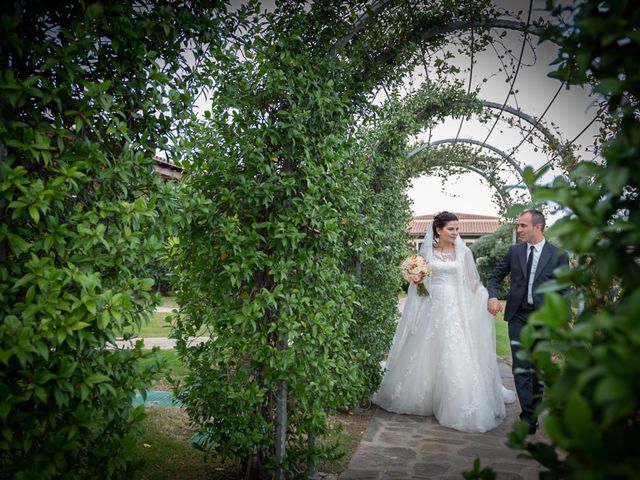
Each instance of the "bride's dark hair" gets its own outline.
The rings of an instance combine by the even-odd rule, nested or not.
[[[447,211],[443,211],[435,215],[432,225],[434,242],[435,240],[436,242],[439,238],[437,231],[438,228],[443,229],[446,225],[446,224],[452,221],[459,221],[458,217],[454,214]]]

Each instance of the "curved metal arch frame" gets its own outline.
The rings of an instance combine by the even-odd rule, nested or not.
[[[518,30],[523,32],[525,37],[530,34],[540,37],[542,34],[542,29],[538,28],[537,26],[509,20],[492,20],[484,22],[470,22],[466,24],[459,21],[444,26],[439,33],[449,33],[458,30],[471,29],[472,33],[474,28],[501,28],[507,30]],[[499,109],[501,113],[497,116],[496,123],[503,112],[509,113],[523,120],[532,125],[532,129],[538,130],[547,140],[549,144],[555,143],[559,146],[561,145],[560,141],[545,127],[541,123],[540,119],[536,120],[535,118],[519,109],[510,106],[505,103],[501,104],[485,100],[481,100],[482,104],[485,108],[494,109]],[[513,165],[519,172],[522,177],[522,169],[510,156],[490,145],[485,144],[490,134],[481,142],[470,142],[492,150]],[[422,32],[422,41],[428,38],[435,33],[429,29]],[[564,156],[566,148],[560,147],[556,155]],[[382,1],[380,6],[383,10],[388,2]],[[458,137],[460,131],[456,136],[456,140],[460,140]],[[531,13],[531,5],[530,3],[529,16]]]
[[[506,191],[509,189],[495,182],[494,178],[493,178],[486,172],[473,166],[467,165],[458,164],[455,162],[451,164],[461,167],[466,170],[473,172],[479,175],[485,179],[495,190],[502,200],[503,203],[508,207],[512,205],[512,200],[506,195]],[[439,163],[428,165],[434,167],[445,167],[445,165]]]
[[[513,159],[511,155],[500,149],[490,144],[473,139],[456,137],[427,142],[427,143],[416,148],[407,154],[407,159],[411,158],[417,154],[427,149],[438,145],[447,144],[465,143],[479,146],[490,150],[495,153],[514,168],[521,180],[523,179],[523,170],[519,163]],[[517,108],[486,100],[480,101],[484,107],[488,109],[498,109],[502,112],[506,112],[518,117],[531,125],[532,129],[536,129],[546,138],[548,143],[554,143],[560,146],[560,142],[539,120]],[[503,200],[507,200],[498,185],[489,179],[488,173],[475,168],[464,165],[459,165],[462,167],[479,174],[489,181],[492,186],[496,189]],[[559,149],[556,155],[564,156],[563,155],[567,147]],[[526,187],[531,198],[532,193],[528,186]],[[506,201],[507,204],[511,202]]]
[[[519,164],[510,156],[502,150],[490,144],[486,144],[474,139],[449,138],[426,143],[414,149],[406,155],[406,159],[408,160],[423,151],[436,146],[446,144],[467,143],[481,146],[482,148],[486,148],[492,151],[498,155],[505,161],[509,163],[516,171],[521,180],[523,179],[523,171]],[[455,163],[451,163],[466,170],[476,173],[486,179],[499,195],[505,205],[510,206],[513,202],[505,193],[512,188],[507,188],[503,185],[497,183],[491,175],[495,170],[487,171],[468,165],[459,164]],[[530,197],[532,197],[532,193],[529,187],[525,186]],[[435,166],[444,166],[436,164]]]
[[[480,101],[484,107],[491,109],[501,109],[506,112],[518,117],[531,125],[535,129],[539,131],[548,141],[548,143],[554,143],[561,144],[559,140],[552,134],[550,130],[543,126],[539,119],[537,120],[532,116],[517,108],[506,105],[504,107],[498,103],[485,100]],[[559,149],[560,156],[564,153],[564,149]]]
[[[532,34],[540,37],[543,30],[535,25],[525,25],[520,22],[509,20],[489,20],[475,22],[455,21],[436,28],[431,27],[419,32],[416,44],[438,35],[445,35],[454,31],[472,28],[485,28],[489,29],[498,28],[522,31],[525,35]],[[484,142],[469,139],[447,139],[431,142],[416,149],[408,154],[407,159],[426,149],[439,144],[450,143],[469,143],[479,145],[492,151],[513,166],[522,180],[522,168],[510,155],[494,146],[486,143],[486,138]],[[356,35],[365,24],[370,22],[391,3],[387,0],[379,0],[372,5],[371,10],[358,21],[353,31],[338,41],[331,53],[334,54]],[[499,108],[501,113],[506,111],[526,121],[543,134],[548,141],[560,144],[550,131],[541,125],[539,121],[519,110],[505,104],[501,105],[491,102],[482,102],[486,108]],[[489,181],[503,199],[507,205],[511,202],[503,196],[503,188],[497,184],[489,177],[489,173],[468,165],[460,165],[461,167],[479,174]],[[389,59],[397,56],[401,48],[395,48],[381,57],[379,61],[388,63]],[[565,148],[558,150],[557,155],[564,155]],[[527,187],[530,196],[531,190]]]
[[[477,140],[465,138],[448,138],[450,139],[445,139],[429,142],[416,148],[407,154],[407,159],[411,158],[422,151],[438,145],[445,144],[465,143],[477,145],[490,150],[497,154],[512,166],[517,172],[522,179],[523,170],[517,162],[504,151],[490,144],[483,144],[483,142]]]
[[[407,154],[407,160],[420,152],[432,147],[443,144],[447,144],[464,143],[476,145],[491,150],[512,166],[522,181],[523,170],[519,163],[513,159],[511,155],[500,149],[490,144],[476,140],[467,138],[449,138],[429,142],[416,148]],[[533,129],[537,130],[547,139],[548,143],[555,143],[560,145],[559,141],[551,132],[532,116],[519,109],[508,106],[504,106],[492,101],[482,100],[481,102],[484,107],[490,109],[498,109],[511,114],[520,118],[531,125]],[[467,168],[480,174],[486,179],[488,174],[480,173],[479,169]],[[565,149],[563,148],[558,151],[557,155],[563,155]],[[527,186],[530,197],[533,194]],[[492,186],[497,189],[497,185],[491,182]],[[499,192],[503,200],[504,196]]]

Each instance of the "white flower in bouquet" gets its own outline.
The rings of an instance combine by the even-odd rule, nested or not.
[[[419,255],[413,255],[404,259],[401,264],[401,270],[403,278],[407,281],[417,284],[418,292],[419,296],[425,296],[429,294],[423,282],[424,278],[431,275],[431,267],[425,258]]]

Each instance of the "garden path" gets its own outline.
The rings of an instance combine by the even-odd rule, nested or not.
[[[520,405],[517,402],[507,405],[507,418],[493,431],[485,433],[466,433],[440,426],[435,418],[394,414],[378,408],[369,422],[361,441],[345,472],[338,476],[339,480],[428,479],[460,479],[462,472],[471,470],[476,457],[480,458],[483,467],[492,467],[497,474],[497,480],[522,480],[537,479],[542,468],[535,461],[518,457],[518,453],[505,446],[507,434],[518,417]],[[504,360],[498,359],[504,386],[514,389],[513,378],[510,367]],[[536,440],[545,441],[545,434],[540,430],[536,435]]]

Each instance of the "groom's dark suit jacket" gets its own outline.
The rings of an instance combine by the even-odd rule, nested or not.
[[[496,266],[488,280],[488,286],[489,298],[498,297],[501,284],[504,278],[510,274],[511,278],[511,284],[506,305],[504,318],[507,322],[513,317],[521,304],[527,301],[526,296],[527,281],[526,277],[527,253],[527,243],[520,243],[511,246],[503,260]],[[557,267],[569,264],[567,253],[561,253],[557,247],[546,241],[539,258],[533,282],[533,293],[534,309],[538,309],[543,302],[543,294],[536,292],[537,286],[556,277],[553,272]]]

